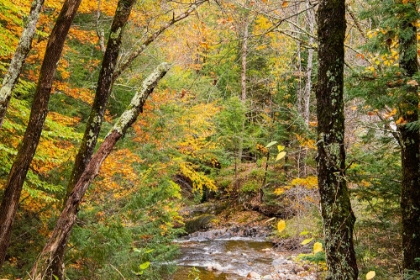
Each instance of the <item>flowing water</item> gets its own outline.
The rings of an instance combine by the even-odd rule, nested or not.
[[[272,270],[272,265],[273,261],[276,257],[272,250],[272,243],[266,242],[262,239],[235,237],[223,238],[209,240],[203,239],[190,239],[181,241],[182,254],[176,261],[179,268],[177,272],[170,278],[174,280],[181,280],[194,279],[193,274],[193,269],[196,269],[196,274],[201,280],[230,279],[243,279],[252,271],[262,275],[269,274]]]

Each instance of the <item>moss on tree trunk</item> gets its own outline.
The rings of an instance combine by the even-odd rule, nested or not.
[[[325,247],[328,270],[327,279],[357,279],[358,271],[353,243],[353,230],[355,219],[351,206],[345,175],[344,120],[343,85],[344,51],[344,39],[346,27],[345,16],[345,0],[322,0],[319,5],[318,14],[319,64],[318,83],[316,92],[318,125],[318,142],[317,167],[325,240]]]
[[[41,134],[48,110],[48,105],[52,84],[56,71],[58,62],[62,52],[65,40],[78,8],[80,4],[81,0],[67,0],[64,3],[50,36],[41,68],[38,82],[33,101],[28,125],[17,155],[8,177],[6,188],[0,208],[0,269],[3,264],[10,239],[12,226],[16,213],[24,181],[39,142]]]

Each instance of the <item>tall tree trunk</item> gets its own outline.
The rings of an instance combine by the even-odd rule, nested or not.
[[[18,80],[18,78],[21,72],[26,58],[31,48],[32,41],[35,34],[36,27],[44,0],[34,0],[32,3],[28,21],[19,41],[17,48],[7,72],[3,80],[1,89],[0,90],[0,129],[2,125],[6,114],[8,105],[12,95],[12,92]]]
[[[83,140],[76,157],[73,169],[67,188],[67,193],[66,198],[71,192],[74,186],[90,160],[97,142],[112,87],[114,71],[116,66],[118,57],[121,47],[123,30],[127,22],[134,4],[137,0],[119,0],[117,6],[115,15],[112,23],[107,45],[99,75],[94,102],[92,106],[90,115],[86,125]]]
[[[310,113],[310,104],[312,88],[313,59],[315,49],[313,48],[314,42],[314,38],[312,37],[315,33],[315,14],[314,10],[311,6],[309,0],[306,0],[306,6],[307,10],[306,12],[307,22],[309,29],[309,34],[310,34],[308,42],[309,47],[308,52],[307,63],[305,76],[305,87],[301,102],[301,114],[303,118],[306,127],[309,127]],[[301,147],[299,157],[299,177],[306,177],[307,173],[306,159],[307,155],[307,147]]]
[[[131,0],[120,1],[117,6],[127,7],[123,9],[117,9],[111,28],[111,32],[105,53],[99,78],[94,102],[86,127],[81,146],[78,152],[70,179],[68,184],[66,197],[70,194],[75,184],[91,158],[96,145],[106,107],[112,88],[113,83],[132,62],[136,58],[161,34],[167,29],[176,23],[186,18],[200,5],[208,0],[200,1],[193,5],[186,11],[171,20],[149,36],[143,41],[140,47],[128,55],[126,59],[117,64],[117,60],[121,45],[121,30],[125,25],[128,19],[129,14],[128,7],[131,2],[131,6],[135,1]],[[111,36],[113,34],[117,36]]]
[[[315,14],[314,10],[310,5],[309,0],[307,0],[306,4],[307,12],[306,10],[307,19],[309,27],[309,34],[312,36],[309,37],[308,46],[309,44],[306,72],[305,87],[303,99],[303,118],[305,123],[307,127],[309,126],[310,112],[310,100],[312,89],[312,79],[313,67],[314,45],[314,38],[312,37],[315,33]]]
[[[133,6],[137,0],[119,0],[111,27],[110,33],[101,68],[98,80],[94,102],[92,106],[90,115],[86,127],[82,143],[77,154],[72,172],[67,188],[67,192],[64,199],[64,203],[72,191],[74,186],[85,169],[92,156],[100,131],[113,83],[113,76],[120,50],[122,42],[123,31],[131,12]],[[51,268],[52,273],[63,280],[64,268],[64,264],[65,246],[61,246],[54,252],[55,254],[52,258]]]
[[[320,0],[318,11],[319,64],[318,83],[316,92],[318,125],[318,153],[317,157],[318,165],[318,179],[325,240],[325,248],[328,271],[327,279],[342,280],[357,279],[358,271],[353,243],[353,232],[355,217],[351,207],[350,198],[345,176],[344,117],[343,89],[344,43],[346,26],[345,15],[345,0]]]
[[[410,272],[406,270],[411,270],[420,271],[420,181],[420,149],[419,128],[415,124],[419,121],[418,110],[419,105],[418,88],[417,82],[413,84],[409,82],[418,71],[417,56],[417,29],[415,25],[417,11],[415,1],[408,1],[405,6],[401,15],[400,33],[399,44],[400,66],[403,70],[408,82],[407,89],[401,99],[399,106],[399,113],[404,122],[398,126],[401,136],[402,185],[401,196],[402,225],[403,265],[406,274]],[[400,1],[399,5],[404,5]],[[414,128],[409,126],[414,124]]]
[[[102,163],[111,152],[116,143],[125,133],[128,128],[134,123],[142,109],[148,97],[152,92],[161,78],[166,74],[169,69],[168,63],[163,63],[143,82],[142,89],[136,93],[128,107],[108,134],[96,153],[95,153],[80,177],[73,190],[68,198],[54,229],[52,235],[34,264],[31,272],[31,276],[33,280],[50,279],[54,279],[54,275],[51,266],[58,251],[64,250],[72,228],[76,220],[79,206],[86,191],[90,184],[98,173]],[[63,279],[63,276],[58,275],[59,279]]]
[[[10,239],[12,226],[18,206],[23,184],[29,167],[35,153],[40,137],[48,110],[48,104],[53,80],[56,72],[57,64],[61,55],[65,40],[78,8],[81,0],[67,0],[64,3],[55,25],[50,36],[41,68],[38,82],[32,105],[28,126],[26,130],[20,147],[8,177],[6,188],[0,208],[0,269],[4,261],[7,249]]]
[[[241,58],[241,100],[244,106],[245,106],[247,98],[247,60],[248,50],[249,30],[250,20],[248,11],[246,11],[244,15],[244,20],[242,28],[242,35]],[[243,146],[245,131],[245,120],[244,120],[239,138],[238,153],[237,157],[240,163],[242,161],[243,151]]]

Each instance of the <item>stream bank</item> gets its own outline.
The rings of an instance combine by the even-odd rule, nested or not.
[[[231,208],[222,207],[212,204],[205,204],[195,208],[190,207],[183,212],[189,234],[177,240],[180,245],[182,254],[175,262],[178,266],[178,271],[169,280],[185,280],[189,279],[212,280],[261,279],[317,280],[316,267],[295,260],[298,253],[307,252],[307,248],[300,245],[301,240],[297,239],[272,239],[274,228],[271,219],[254,211],[235,211]]]
[[[227,279],[231,280],[242,279],[287,279],[292,280],[296,279],[311,280],[316,280],[316,273],[313,267],[305,264],[296,262],[294,259],[297,253],[283,252],[271,242],[267,241],[265,233],[267,228],[251,227],[244,227],[236,226],[229,228],[215,229],[203,232],[196,232],[176,241],[181,245],[182,255],[175,261],[179,268],[176,274],[169,279],[178,280],[195,279],[194,275],[199,277],[200,280]]]

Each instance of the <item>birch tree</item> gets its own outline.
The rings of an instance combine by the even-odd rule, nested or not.
[[[32,3],[27,23],[23,31],[20,39],[15,53],[10,64],[7,72],[3,79],[2,86],[0,90],[0,129],[2,125],[4,118],[6,114],[7,108],[12,95],[13,90],[18,80],[20,74],[22,70],[25,60],[31,48],[32,41],[35,34],[36,29],[36,25],[40,16],[40,12],[44,2],[44,0],[34,0]]]

